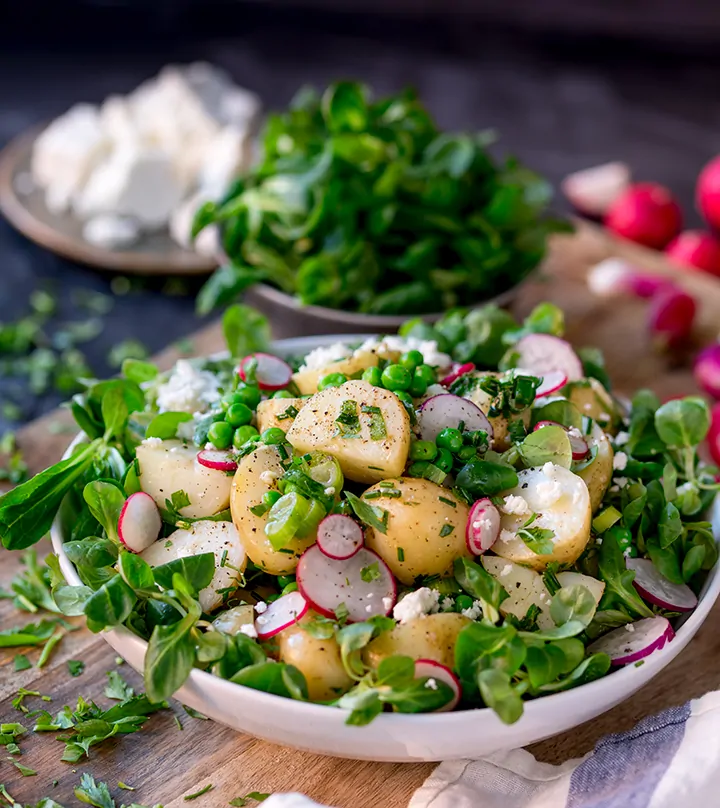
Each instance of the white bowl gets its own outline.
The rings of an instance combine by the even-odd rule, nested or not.
[[[181,702],[222,724],[269,741],[317,753],[348,758],[395,762],[434,761],[476,757],[533,743],[570,729],[603,713],[629,697],[653,678],[685,648],[704,621],[720,592],[720,572],[716,564],[704,585],[698,606],[679,626],[674,640],[647,658],[642,666],[622,668],[601,679],[568,691],[526,702],[523,717],[513,725],[504,725],[490,709],[478,709],[447,713],[410,715],[383,713],[366,727],[346,726],[347,712],[336,708],[291,700],[234,684],[200,670],[193,670],[187,682],[175,695]],[[102,632],[103,638],[137,671],[142,672],[147,643],[122,627]],[[337,336],[285,339],[272,346],[279,355],[301,355],[315,347],[338,341]],[[61,525],[57,518],[51,531],[52,543],[67,581],[75,586],[82,583],[64,551]],[[720,498],[714,502],[712,520],[716,539],[720,539]]]

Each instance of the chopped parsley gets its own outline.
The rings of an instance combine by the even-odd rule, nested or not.
[[[398,547],[397,550],[397,555],[398,561],[403,562],[404,562],[405,558],[404,550],[402,547]]]
[[[120,701],[124,701],[133,697],[135,693],[133,689],[115,669],[107,672],[108,683],[104,690],[104,695],[108,698]]]
[[[517,535],[527,546],[530,550],[538,555],[548,555],[552,553],[554,548],[552,540],[556,535],[552,530],[535,527],[525,527],[518,531]]]
[[[377,506],[371,505],[350,492],[346,491],[345,496],[353,511],[360,521],[384,534],[387,533],[387,527],[389,515],[388,511]]]
[[[25,654],[16,654],[14,658],[14,671],[18,672],[29,669],[33,666]]]
[[[360,572],[360,576],[363,581],[369,583],[381,577],[378,561],[373,563],[362,568]]]
[[[442,527],[439,533],[440,537],[445,537],[451,534],[454,530],[456,526],[446,523]]]
[[[244,796],[235,798],[229,801],[229,805],[235,808],[244,808],[248,805],[248,801],[255,801],[256,803],[260,803],[272,796],[268,793],[253,791]]]
[[[280,421],[289,419],[293,419],[298,416],[299,411],[294,405],[290,405],[286,410],[276,416],[276,420]]]
[[[347,620],[349,616],[349,611],[344,601],[337,606],[335,610],[335,614],[336,618],[339,623],[344,624]]]
[[[346,439],[351,439],[359,437],[360,433],[360,423],[357,408],[358,406],[356,401],[348,399],[342,402],[339,415],[335,420],[338,427],[337,435]]]
[[[458,504],[454,501],[445,497],[439,495],[438,500],[454,508],[456,508]]]
[[[9,761],[14,765],[23,777],[33,776],[37,776],[37,771],[24,765],[19,762],[15,760]]]
[[[373,441],[386,439],[387,435],[387,431],[385,421],[380,408],[376,406],[361,404],[361,412],[365,413],[369,415],[370,436]]]
[[[71,676],[75,677],[79,676],[83,673],[85,668],[85,664],[84,661],[71,659],[67,661],[68,670]]]

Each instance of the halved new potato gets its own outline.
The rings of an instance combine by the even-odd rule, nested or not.
[[[267,399],[260,402],[257,408],[257,428],[261,432],[269,428],[277,427],[287,432],[297,415],[291,413],[295,410],[299,411],[304,405],[306,400],[301,398],[279,398],[277,399]]]
[[[333,700],[347,691],[353,685],[353,681],[346,672],[341,659],[340,648],[334,636],[327,638],[319,638],[312,635],[301,622],[281,631],[272,641],[277,643],[279,659],[298,668],[304,675],[307,683],[309,699],[313,701],[326,701]]]
[[[596,511],[600,505],[611,481],[613,472],[613,461],[614,453],[610,442],[602,428],[594,423],[592,432],[589,436],[585,436],[590,448],[597,447],[597,453],[592,463],[576,473],[585,481],[589,491],[592,511]]]
[[[550,562],[572,563],[581,555],[589,540],[591,519],[590,495],[585,481],[578,475],[556,464],[547,463],[542,467],[526,469],[518,473],[518,487],[503,493],[523,498],[528,505],[525,513],[502,514],[500,536],[491,549],[497,555],[542,571]],[[517,533],[528,523],[530,514],[536,514],[534,521],[526,527],[551,531],[552,535],[545,539],[551,544],[551,551],[546,554],[536,554]]]
[[[141,489],[152,497],[160,508],[166,508],[166,502],[176,491],[185,491],[191,504],[179,510],[181,515],[191,517],[203,517],[212,515],[227,508],[229,504],[232,479],[225,471],[208,468],[197,462],[198,448],[178,440],[166,440],[157,444],[153,441],[137,445],[136,454],[140,467],[139,478]]]
[[[380,359],[378,352],[370,350],[366,351],[357,351],[349,357],[332,362],[322,368],[301,370],[292,375],[293,381],[302,395],[311,395],[317,392],[318,384],[325,376],[335,373],[341,373],[349,378],[354,375],[360,373],[367,368],[377,366]]]
[[[232,480],[232,490],[230,504],[233,521],[251,561],[266,572],[275,575],[286,575],[294,572],[301,554],[309,546],[314,543],[316,537],[314,533],[303,539],[296,538],[291,540],[286,547],[276,550],[270,542],[264,531],[268,513],[258,516],[249,509],[260,504],[265,493],[277,490],[277,480],[284,472],[280,455],[276,447],[271,445],[262,445],[243,458]]]
[[[478,386],[463,397],[476,404],[488,417],[493,428],[493,434],[492,449],[501,452],[510,448],[511,442],[509,438],[509,427],[511,423],[520,420],[524,423],[525,427],[529,428],[531,417],[531,412],[529,408],[515,415],[508,417],[500,415],[490,417],[489,413],[493,399],[491,395]],[[489,376],[496,376],[503,375],[493,372],[476,372],[472,375],[478,378]]]
[[[243,626],[254,624],[255,616],[254,606],[248,603],[244,603],[227,610],[218,615],[212,622],[213,627],[218,631],[233,636],[240,633]]]
[[[534,605],[540,609],[540,614],[537,621],[540,628],[552,628],[554,624],[549,612],[551,597],[540,574],[532,569],[495,556],[484,555],[481,560],[484,567],[503,587],[509,595],[500,605],[500,612],[504,615],[510,614],[519,619],[523,618],[530,607]]]
[[[388,512],[386,533],[370,527],[366,528],[366,546],[373,550],[383,559],[397,579],[410,586],[417,576],[443,574],[451,570],[456,557],[471,556],[466,544],[466,528],[469,511],[467,505],[456,498],[451,491],[425,479],[417,478],[399,478],[385,482],[392,483],[390,488],[380,483],[367,490],[362,496],[365,501]]]
[[[376,669],[382,660],[393,655],[408,656],[415,660],[422,659],[432,660],[452,669],[454,664],[455,647],[458,635],[462,629],[473,621],[458,613],[449,612],[426,615],[395,626],[392,630],[384,632],[367,646],[363,653],[363,659],[370,668]]]
[[[403,405],[394,393],[362,381],[350,381],[337,387],[327,388],[308,399],[287,433],[287,439],[299,453],[321,451],[336,457],[346,477],[357,482],[373,483],[401,474],[406,464],[410,443],[411,434],[409,417]]]
[[[594,378],[587,378],[569,383],[559,393],[575,405],[581,414],[591,418],[612,434],[616,431],[618,416],[618,407],[613,398],[598,380]]]
[[[189,529],[178,529],[165,539],[158,540],[139,555],[151,566],[155,567],[180,558],[212,552],[215,557],[216,570],[211,583],[199,593],[198,599],[204,611],[209,612],[220,606],[228,592],[240,586],[240,575],[244,571],[247,562],[245,550],[235,527],[232,522],[218,522],[209,520],[195,522]]]
[[[591,576],[572,571],[557,572],[556,578],[562,587],[583,586],[589,590],[598,605],[603,595],[605,588],[605,583]]]

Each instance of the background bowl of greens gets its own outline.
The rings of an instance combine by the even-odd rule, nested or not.
[[[262,159],[217,202],[206,203],[196,212],[193,235],[212,225],[219,229],[224,263],[205,284],[197,300],[200,314],[227,304],[258,283],[264,285],[252,302],[284,307],[297,320],[304,313],[303,332],[316,334],[324,325],[315,319],[344,324],[343,331],[395,330],[408,315],[432,315],[461,305],[470,306],[489,301],[508,303],[514,291],[543,260],[550,233],[570,231],[569,223],[548,214],[553,189],[547,181],[514,159],[498,160],[488,149],[495,139],[494,133],[443,133],[412,90],[374,101],[368,89],[358,83],[340,82],[329,86],[321,96],[311,89],[301,90],[284,113],[270,116],[264,130]],[[327,310],[342,310],[341,319]]]
[[[699,592],[699,603],[692,613],[674,620],[675,639],[643,660],[640,666],[628,665],[594,681],[567,690],[524,702],[524,713],[517,722],[505,725],[494,711],[488,708],[426,714],[381,713],[365,726],[347,725],[348,711],[336,707],[295,700],[240,685],[195,668],[175,695],[182,703],[231,728],[275,743],[323,754],[356,759],[409,762],[472,758],[533,743],[577,726],[616,706],[645,685],[682,652],[706,619],[720,592],[720,570],[716,564],[709,572]],[[138,672],[143,672],[149,643],[123,626],[102,631],[103,638]],[[72,508],[56,517],[51,530],[52,543],[68,585],[81,587],[82,581],[63,548],[73,519]],[[278,340],[268,348],[276,355],[287,358],[303,356],[316,347],[327,346],[339,340],[337,335]],[[539,307],[525,327],[549,328],[554,306]],[[720,499],[716,498],[708,515],[716,540],[720,540]],[[82,451],[81,444],[88,440],[81,432],[66,451],[65,458]],[[462,317],[445,317],[445,328],[459,327]],[[474,350],[490,350],[490,342],[481,342],[477,333]],[[490,329],[499,340],[507,326]],[[430,328],[426,323],[415,322],[415,331]],[[686,696],[679,692],[675,701],[682,702]],[[500,310],[493,310],[500,317],[510,316]]]

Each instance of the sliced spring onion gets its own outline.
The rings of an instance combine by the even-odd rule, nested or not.
[[[265,526],[265,531],[274,549],[278,550],[285,547],[294,537],[308,514],[311,506],[310,501],[296,492],[292,491],[282,496],[271,508],[268,514],[268,520]]]

